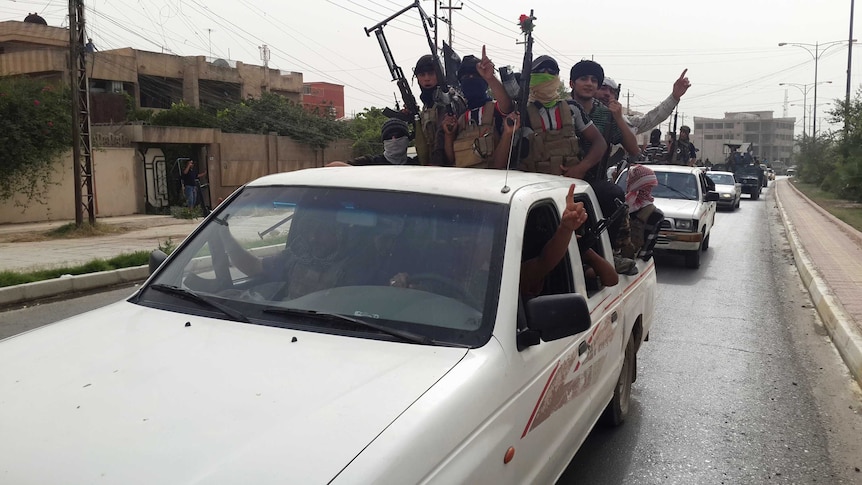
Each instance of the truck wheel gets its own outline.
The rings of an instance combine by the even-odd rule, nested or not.
[[[705,252],[709,248],[710,236],[711,235],[707,235],[704,239],[701,246],[701,251]]]
[[[634,336],[630,335],[625,351],[624,361],[614,391],[613,396],[611,400],[604,411],[601,419],[606,424],[610,426],[619,426],[624,422],[629,412],[629,409],[634,371],[636,364],[636,358]]]
[[[760,191],[758,190],[754,192],[752,192],[751,196],[752,200],[758,200],[760,196]]]
[[[701,250],[699,248],[693,251],[688,251],[685,255],[685,266],[691,269],[695,269],[699,268],[700,264],[700,256]]]

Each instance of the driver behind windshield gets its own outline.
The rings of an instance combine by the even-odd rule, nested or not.
[[[241,246],[233,237],[226,226],[220,232],[228,254],[235,267],[252,278],[262,277],[266,280],[270,280],[279,282],[269,299],[276,300],[296,298],[313,292],[344,285],[351,266],[351,259],[346,242],[346,229],[335,220],[336,211],[332,209],[316,209],[299,209],[297,217],[293,222],[290,237],[284,250],[278,255],[267,257],[258,257]]]

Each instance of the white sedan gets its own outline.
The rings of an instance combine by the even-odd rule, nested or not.
[[[741,184],[737,182],[732,172],[710,171],[706,174],[715,184],[715,191],[719,193],[719,198],[717,202],[718,207],[732,210],[739,208],[741,199]]]

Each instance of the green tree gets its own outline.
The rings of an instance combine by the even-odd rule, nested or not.
[[[0,78],[0,200],[7,200],[17,195],[19,200],[40,202],[50,184],[54,165],[60,155],[72,146],[72,135],[71,97],[68,87],[51,85],[42,80],[19,77],[13,78]]]
[[[161,111],[152,115],[150,123],[157,126],[177,126],[186,127],[213,128],[217,126],[218,122],[216,117],[205,109],[199,108],[181,102],[179,103],[172,103],[171,108],[167,110]]]
[[[353,153],[355,157],[379,154],[383,152],[383,146],[381,138],[381,132],[382,126],[387,119],[380,108],[371,107],[358,114],[350,123],[350,136],[354,140],[353,149]]]
[[[251,98],[218,112],[218,125],[224,132],[266,134],[272,132],[282,136],[288,136],[293,139],[316,148],[324,148],[332,141],[348,135],[346,125],[318,112],[308,112],[300,104],[292,102],[283,96],[266,92],[259,98]]]
[[[843,124],[846,128],[836,134],[837,146],[840,155],[840,159],[835,170],[827,177],[825,190],[829,190],[843,198],[862,201],[862,88],[859,88],[849,105],[843,100],[835,100],[833,104],[834,108],[828,112],[830,116],[830,122]]]

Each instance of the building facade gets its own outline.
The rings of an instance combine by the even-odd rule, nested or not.
[[[344,101],[344,86],[342,85],[324,82],[311,82],[303,84],[303,104],[305,108],[311,111],[317,109],[319,113],[339,120],[345,116]]]
[[[226,103],[240,101],[249,97],[258,97],[266,90],[282,95],[294,102],[301,103],[303,94],[303,78],[301,73],[291,72],[283,73],[276,69],[201,56],[181,56],[124,48],[88,53],[86,57],[91,97],[91,123],[119,122],[125,119],[126,96],[132,99],[136,108],[153,109],[167,109],[174,103],[183,102],[191,106],[219,108]],[[24,75],[62,83],[70,83],[69,30],[65,28],[15,21],[0,22],[0,76]]]
[[[723,118],[694,117],[694,128],[691,138],[695,145],[700,149],[699,156],[704,162],[707,158],[714,163],[724,161],[730,151],[727,144],[738,145],[750,144],[753,154],[762,160],[773,161],[785,161],[790,159],[793,152],[794,142],[794,128],[796,121],[795,117],[773,118],[773,111],[752,111],[750,112],[727,112]]]

